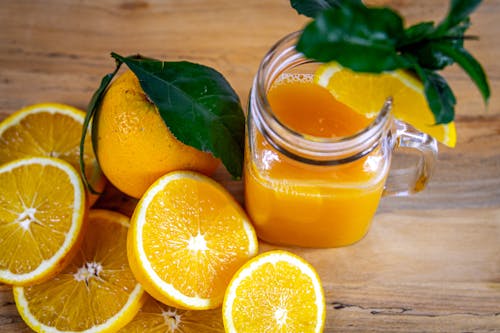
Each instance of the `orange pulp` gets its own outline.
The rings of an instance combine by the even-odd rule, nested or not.
[[[262,240],[277,244],[311,247],[336,247],[351,244],[361,239],[367,232],[372,218],[377,208],[383,189],[388,167],[382,148],[378,147],[369,154],[353,162],[332,166],[319,166],[296,161],[280,153],[269,144],[259,131],[254,130],[247,141],[245,165],[245,194],[246,208],[254,223],[258,235]],[[328,90],[312,82],[312,78],[291,75],[279,78],[272,86],[267,95],[272,111],[281,122],[296,132],[317,137],[330,138],[350,136],[367,127],[372,120],[337,101]]]

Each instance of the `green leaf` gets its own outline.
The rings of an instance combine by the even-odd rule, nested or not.
[[[454,59],[450,57],[446,54],[441,51],[437,46],[444,43],[451,44],[449,41],[445,41],[439,40],[434,41],[430,40],[425,42],[417,43],[409,47],[407,47],[401,52],[404,54],[410,54],[414,56],[418,61],[419,65],[427,69],[434,70],[439,70],[444,68],[454,63]]]
[[[414,68],[424,85],[424,90],[429,107],[433,113],[437,125],[438,124],[448,123],[454,120],[454,109],[456,102],[454,94],[443,77],[431,70],[425,69],[415,63]]]
[[[459,24],[467,18],[476,8],[481,2],[481,0],[452,0],[451,3],[450,8],[446,17],[439,25],[438,30],[443,31],[441,32],[447,31],[451,28]]]
[[[435,29],[434,22],[430,21],[431,22],[422,22],[409,27],[405,29],[404,34],[404,38],[398,43],[398,47],[402,47],[424,41],[431,35],[434,33]]]
[[[411,54],[418,62],[424,68],[435,70],[439,70],[454,63],[454,59],[441,51],[435,45],[447,44],[451,47],[462,47],[465,33],[470,24],[470,20],[466,18],[458,24],[446,31],[441,31],[433,26],[432,22],[426,22],[415,25],[405,30],[405,38],[399,42],[398,49],[404,54]]]
[[[451,58],[462,67],[476,85],[482,95],[484,101],[487,105],[490,95],[490,89],[488,81],[485,73],[481,65],[468,51],[463,48],[459,47],[454,47],[447,44],[438,44],[434,46],[434,47],[441,52]]]
[[[239,98],[230,85],[221,74],[211,68],[201,65],[188,62],[164,62],[153,59],[143,58],[139,56],[127,57],[112,53],[113,57],[125,63],[137,76],[144,91],[157,107],[165,123],[176,138],[182,142],[203,151],[211,152],[215,157],[219,157],[233,177],[240,178],[242,173],[245,121]]]
[[[84,145],[89,125],[93,118],[101,102],[105,92],[108,86],[122,65],[121,61],[117,61],[115,70],[113,72],[106,75],[102,78],[101,83],[97,90],[95,91],[87,108],[87,112],[84,121],[81,139],[80,144],[80,152],[79,161],[82,177],[84,184],[89,190],[92,194],[100,194],[100,192],[96,191],[91,185],[88,180],[87,176],[85,173],[84,150]],[[93,136],[93,147],[97,147]]]
[[[430,69],[441,69],[453,62],[453,60],[441,54],[435,52],[431,45],[436,29],[433,22],[422,22],[405,29],[404,37],[398,42],[397,49],[403,54],[408,56],[409,55],[419,63],[422,67]]]
[[[297,50],[309,58],[322,62],[326,62],[334,60],[355,71],[375,73],[407,67],[409,63],[405,63],[405,58],[401,57],[396,48],[397,43],[404,35],[403,23],[401,17],[395,12],[388,8],[369,8],[361,4],[346,2],[342,7],[325,10],[318,14],[315,20],[306,26],[296,46]]]
[[[300,14],[313,18],[317,16],[323,10],[336,7],[340,7],[344,2],[349,1],[359,3],[361,3],[361,0],[291,0],[291,6]]]

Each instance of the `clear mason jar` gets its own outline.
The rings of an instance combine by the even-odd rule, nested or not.
[[[300,32],[295,32],[282,39],[265,55],[256,74],[250,94],[247,121],[244,176],[245,188],[245,204],[260,239],[275,244],[309,247],[341,247],[361,240],[367,232],[382,195],[408,195],[422,190],[430,178],[437,155],[437,145],[434,139],[393,118],[391,114],[391,101],[389,97],[377,116],[366,128],[351,136],[332,139],[312,136],[297,132],[280,121],[273,112],[267,99],[267,94],[274,81],[284,74],[306,75],[314,73],[319,64],[303,57],[294,48]],[[387,182],[393,150],[401,149],[414,151],[419,160],[410,168],[391,170],[391,184],[387,187]]]

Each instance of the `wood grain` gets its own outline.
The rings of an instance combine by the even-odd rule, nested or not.
[[[459,68],[454,67],[444,72],[458,98],[457,115],[458,145],[453,149],[441,147],[436,172],[427,190],[415,196],[406,198],[384,198],[368,235],[354,246],[336,249],[288,249],[304,257],[316,267],[325,287],[328,307],[326,332],[500,332],[500,102],[498,92],[500,85],[500,46],[498,42],[500,9],[500,0],[486,0],[472,17],[470,34],[480,36],[479,41],[468,41],[466,45],[484,66],[489,76],[493,94],[487,110],[474,86]],[[245,105],[251,82],[261,58],[273,43],[289,32],[300,29],[307,21],[292,10],[287,1],[201,0],[126,0],[74,1],[64,0],[26,1],[4,0],[0,12],[0,120],[25,105],[45,101],[57,101],[85,108],[101,77],[113,69],[110,51],[126,54],[139,53],[153,57],[172,60],[184,59],[216,67],[230,81]],[[447,8],[447,1],[423,0],[369,0],[371,4],[388,5],[400,11],[410,24],[422,20],[441,20]],[[0,286],[0,332],[30,332],[18,316],[9,286]],[[134,203],[110,189],[99,204],[131,214]],[[226,172],[220,168],[215,177],[242,202],[243,190],[241,182],[231,180]],[[262,243],[262,252],[275,247]]]

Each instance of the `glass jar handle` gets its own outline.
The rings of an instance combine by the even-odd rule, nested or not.
[[[393,160],[399,153],[405,153],[417,156],[417,162],[412,162],[410,166],[402,167],[391,167],[383,194],[385,196],[407,196],[422,191],[426,186],[433,172],[437,157],[438,149],[436,140],[428,135],[418,131],[406,123],[394,119],[392,148],[394,153]]]

